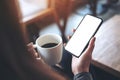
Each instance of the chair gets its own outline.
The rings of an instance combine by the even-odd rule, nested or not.
[[[79,5],[80,6],[81,4],[81,7],[87,4],[89,4],[91,8],[92,13],[95,17],[96,15],[96,8],[97,0],[63,0],[59,1],[55,1],[58,3],[56,6],[59,4],[60,5],[62,5],[60,6],[61,10],[59,10],[59,6],[58,5],[57,9],[60,14],[62,14],[62,18],[63,22],[61,31],[63,35],[64,40],[66,38],[65,34],[65,30],[67,26],[67,24],[68,18],[71,13],[73,10],[73,9],[77,8],[75,7]],[[62,4],[60,4],[60,3],[61,3]],[[66,40],[65,41],[66,43]]]
[[[35,24],[40,20],[46,17],[47,16],[52,16],[57,24],[59,29],[60,29],[61,32],[61,26],[59,22],[59,18],[54,8],[54,0],[20,0],[18,1],[19,5],[18,3],[19,7],[19,10],[21,14],[20,13],[21,17],[21,20],[19,21],[25,25],[25,27],[24,31],[28,32],[27,31],[27,29],[26,29],[28,25]],[[48,4],[43,4],[46,3]]]

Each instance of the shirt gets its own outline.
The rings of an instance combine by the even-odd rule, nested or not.
[[[91,73],[87,72],[81,72],[83,73],[79,73],[75,75],[73,80],[93,80]]]

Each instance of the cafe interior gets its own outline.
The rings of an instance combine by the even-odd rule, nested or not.
[[[3,53],[0,53],[0,69],[1,67],[0,73],[4,76],[0,76],[1,80],[10,80],[15,79],[12,76],[16,76],[17,72],[17,71],[15,72],[14,68],[16,69],[15,64],[24,65],[21,63],[17,63],[17,59],[18,61],[20,56],[24,57],[23,56],[19,54],[18,55],[16,54],[12,55],[12,51],[8,51],[11,49],[10,45],[12,45],[15,49],[15,51],[23,52],[20,50],[22,50],[21,46],[18,45],[24,43],[20,41],[23,40],[25,45],[24,46],[31,42],[35,43],[36,39],[40,36],[47,33],[52,33],[57,34],[61,36],[63,40],[63,43],[67,43],[68,39],[67,37],[73,34],[72,30],[77,28],[78,25],[81,21],[85,15],[89,14],[103,19],[103,22],[100,28],[96,34],[95,48],[92,54],[91,68],[91,72],[94,80],[120,80],[120,0],[2,0],[0,3],[0,10],[1,8],[0,17],[0,21],[1,26],[5,26],[0,28],[1,41],[0,42],[1,48]],[[55,65],[54,67],[59,74],[63,76],[68,78],[70,80],[72,79],[71,74],[72,76],[71,69],[69,72],[67,69],[69,68],[64,68],[65,70],[62,70],[60,63],[57,67]],[[62,61],[66,65],[70,66],[71,62],[68,58],[70,54],[67,56],[67,52],[63,50],[63,56],[67,57]],[[18,32],[20,32],[22,36],[20,37],[16,37]],[[19,74],[22,72],[19,67],[20,72],[19,70],[18,72]],[[26,75],[22,74],[23,78]],[[3,50],[7,51],[6,52],[5,54]],[[9,37],[10,41],[7,41]],[[8,73],[11,73],[11,77]],[[34,80],[38,80],[36,77]],[[4,35],[8,35],[9,36],[4,36]],[[15,58],[16,55],[18,58]],[[6,33],[4,31],[5,29]],[[30,71],[27,72],[30,73]],[[12,32],[15,31],[17,32]],[[14,72],[16,73],[15,75]]]

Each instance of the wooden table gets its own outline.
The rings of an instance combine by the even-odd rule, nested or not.
[[[96,66],[103,69],[104,70],[118,77],[120,77],[120,15],[115,15],[115,16],[111,18],[105,22],[103,24],[97,33],[96,36],[95,48],[93,52],[92,59],[93,57],[92,63]]]

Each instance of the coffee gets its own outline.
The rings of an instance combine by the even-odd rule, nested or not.
[[[47,43],[43,45],[40,47],[47,48],[53,47],[59,44],[56,43]]]

